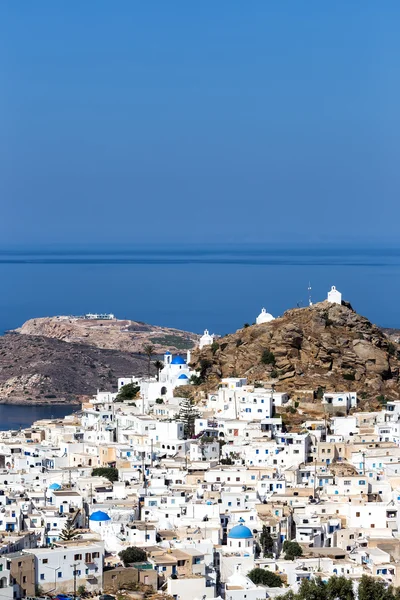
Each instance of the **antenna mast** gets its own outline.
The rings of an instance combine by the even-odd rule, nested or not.
[[[311,306],[312,306],[313,302],[312,304],[311,292],[312,288],[311,289],[311,284],[309,281],[308,288],[308,305]]]

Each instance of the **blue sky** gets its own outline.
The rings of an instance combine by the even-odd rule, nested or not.
[[[0,2],[0,194],[1,202],[0,239],[3,244],[70,243],[217,242],[348,241],[396,241],[400,216],[398,155],[400,88],[400,39],[398,35],[400,4],[389,0],[383,3],[341,0],[330,2],[204,0],[197,2],[166,0],[137,2],[131,0],[79,2],[44,0]]]

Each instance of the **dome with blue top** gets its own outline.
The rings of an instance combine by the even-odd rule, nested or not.
[[[188,376],[187,375],[183,373],[184,374],[182,374],[177,378],[180,379],[188,379]]]
[[[99,510],[95,512],[90,515],[89,520],[97,522],[110,520],[110,518],[107,513],[104,512]]]
[[[228,538],[233,539],[244,539],[253,538],[253,535],[250,529],[241,522],[240,524],[235,526],[230,530],[228,534]]]
[[[171,352],[170,351],[166,351],[165,354],[166,355],[171,355]]]
[[[50,490],[57,490],[61,489],[61,485],[55,482],[56,483],[52,483],[49,487]]]
[[[176,365],[185,365],[186,363],[186,362],[182,357],[178,355],[172,359],[171,364]]]

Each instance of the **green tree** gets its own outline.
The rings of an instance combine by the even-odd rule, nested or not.
[[[261,584],[270,587],[282,587],[282,581],[280,577],[276,574],[272,572],[267,569],[258,568],[254,568],[246,575],[253,583],[257,585]]]
[[[164,367],[164,363],[160,360],[157,359],[154,363],[153,363],[156,369],[156,373],[157,381],[159,381],[160,372]]]
[[[293,560],[303,555],[303,551],[300,545],[295,541],[290,541],[286,540],[283,545],[283,550],[285,554],[284,556],[285,560]]]
[[[180,404],[180,410],[177,417],[179,421],[183,422],[184,425],[185,439],[190,439],[194,436],[195,420],[201,415],[198,411],[194,402],[193,398],[189,397],[182,400]]]
[[[319,578],[311,580],[304,578],[301,583],[297,596],[296,600],[327,600],[327,585]]]
[[[265,557],[272,554],[274,545],[274,541],[270,533],[265,525],[263,525],[261,534],[260,535],[260,543],[264,558]]]
[[[121,387],[120,391],[118,393],[116,398],[116,402],[121,402],[125,400],[131,400],[135,398],[140,390],[140,386],[137,385],[133,383],[129,383]]]
[[[126,568],[131,563],[139,562],[147,561],[147,556],[146,552],[142,549],[134,546],[130,546],[124,550],[119,553],[119,556],[123,562]]]
[[[203,380],[201,377],[194,374],[190,376],[190,383],[196,386],[198,386],[205,382]]]
[[[339,577],[333,575],[329,580],[326,587],[327,591],[327,600],[354,600],[353,584],[351,579],[347,579],[347,578],[343,576]]]
[[[358,589],[358,600],[393,600],[393,594],[392,589],[387,587],[385,582],[369,576],[363,575],[360,582]]]
[[[63,541],[68,541],[74,539],[79,533],[79,532],[75,527],[71,519],[68,518],[63,529],[62,530],[60,535],[60,539]]]
[[[151,360],[155,352],[155,346],[151,344],[147,344],[143,346],[143,351],[146,356],[147,356],[148,362],[148,377],[150,377],[151,371]]]
[[[118,469],[111,467],[99,467],[92,470],[91,476],[101,476],[106,478],[111,482],[118,481],[119,476]]]

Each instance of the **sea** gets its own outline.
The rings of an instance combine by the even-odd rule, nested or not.
[[[400,248],[378,247],[344,247],[342,240],[337,246],[277,245],[233,245],[139,246],[103,248],[0,248],[0,333],[18,327],[29,318],[56,315],[80,315],[90,312],[114,313],[118,318],[136,320],[200,333],[206,328],[219,335],[236,330],[246,322],[253,323],[263,306],[276,317],[292,307],[307,305],[310,292],[313,303],[325,299],[331,286],[335,285],[356,310],[377,324],[386,327],[400,327],[398,304],[400,289]]]
[[[82,315],[89,312],[114,313],[118,318],[134,320],[201,333],[206,327],[212,333],[223,335],[254,321],[263,306],[276,317],[290,308],[324,300],[331,286],[335,285],[354,309],[380,326],[400,328],[399,300],[400,290],[400,248],[386,247],[345,247],[342,240],[336,245],[218,245],[153,245],[88,248],[83,247],[65,248],[0,248],[0,333],[16,328],[29,318],[58,315]],[[31,407],[0,404],[0,429],[27,427],[36,419],[69,415],[76,407],[55,405]]]

